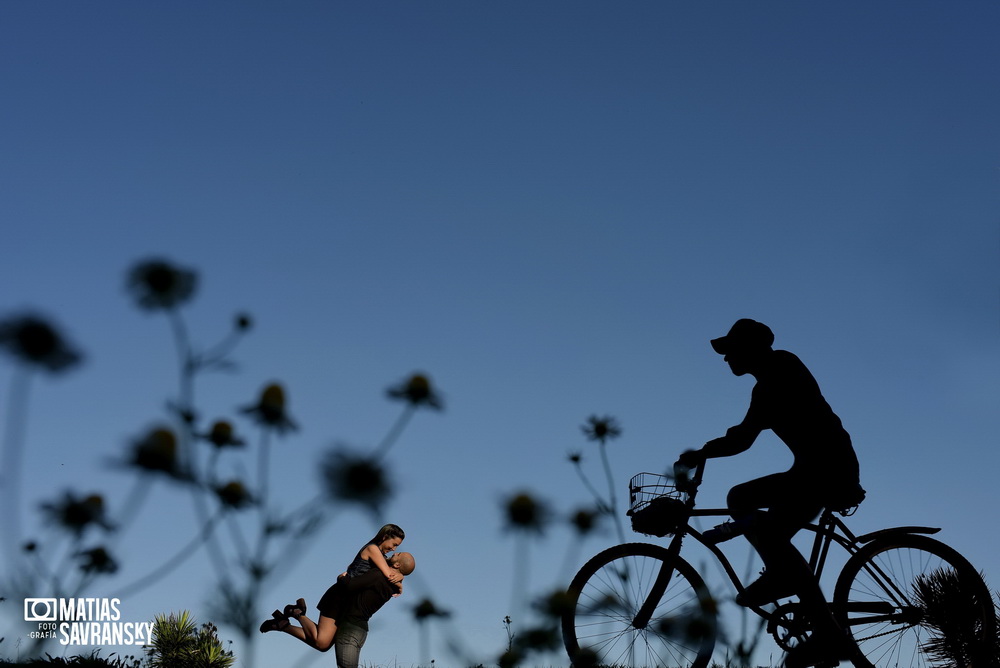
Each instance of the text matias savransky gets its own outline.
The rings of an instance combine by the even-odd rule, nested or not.
[[[24,603],[24,620],[38,624],[38,630],[28,634],[32,638],[47,638],[58,639],[61,645],[142,645],[151,642],[153,622],[121,622],[120,598],[89,598],[25,598]]]

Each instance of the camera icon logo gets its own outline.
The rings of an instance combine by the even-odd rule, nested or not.
[[[56,598],[24,598],[24,620],[27,622],[49,622],[57,620],[58,607]]]

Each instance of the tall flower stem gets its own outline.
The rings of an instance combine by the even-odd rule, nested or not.
[[[269,430],[265,428],[262,432],[260,444],[258,450],[257,473],[258,500],[262,516],[262,522],[266,525],[267,519],[267,511],[269,495],[269,476],[270,445]],[[262,523],[262,531],[264,527]]]
[[[23,456],[28,409],[30,370],[19,366],[14,369],[11,380],[3,447],[2,472],[3,501],[5,509],[6,527],[4,543],[10,565],[17,563],[21,538],[21,495]]]
[[[402,412],[375,450],[374,457],[375,461],[380,461],[397,441],[400,436],[412,417],[416,410],[417,405],[412,403],[407,403]]]
[[[529,536],[522,531],[515,536],[514,576],[512,580],[511,601],[510,605],[511,611],[517,614],[522,612],[526,602],[530,573]]]
[[[598,509],[610,513],[610,508],[607,502],[597,490],[583,471],[582,467],[578,461],[574,461],[573,464],[578,476],[585,487],[591,494],[597,503]]]
[[[600,444],[600,453],[608,484],[609,504],[609,511],[613,518],[617,533],[619,538],[622,543],[626,542],[625,536],[620,517],[618,513],[616,496],[614,489],[614,480],[610,464],[606,451],[606,444],[602,441]]]
[[[225,509],[220,509],[189,542],[184,545],[160,566],[133,582],[117,591],[114,596],[121,598],[147,588],[167,576],[197,552],[197,548],[204,543],[213,532],[219,521],[225,513]]]

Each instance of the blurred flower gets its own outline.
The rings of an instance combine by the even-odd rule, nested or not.
[[[25,542],[22,546],[22,550],[27,553],[31,553],[35,552],[38,548],[37,542],[32,540]]]
[[[234,447],[240,447],[244,445],[244,441],[236,436],[232,424],[224,420],[217,420],[208,433],[199,435],[201,438],[211,443],[217,448]]]
[[[582,453],[578,452],[579,451],[575,451],[570,453],[567,457],[568,461],[576,466],[582,462]]]
[[[220,501],[226,506],[235,509],[240,509],[253,504],[253,498],[239,480],[229,481],[226,485],[215,488],[215,492]]]
[[[410,378],[387,390],[387,394],[391,398],[405,401],[416,407],[423,405],[439,410],[443,409],[443,402],[426,375],[415,373]]]
[[[602,513],[598,510],[580,509],[573,514],[570,518],[570,522],[575,528],[578,534],[582,536],[588,534],[595,528]]]
[[[514,668],[522,663],[524,656],[520,650],[516,648],[511,648],[507,650],[498,658],[497,663],[500,668]]]
[[[692,643],[698,643],[707,636],[715,632],[715,619],[697,610],[680,611],[676,617],[665,617],[659,620],[655,628],[656,632],[661,635]]]
[[[70,531],[79,538],[87,527],[91,525],[98,525],[107,530],[112,527],[105,517],[104,501],[102,496],[98,494],[92,494],[84,498],[78,498],[71,492],[67,491],[61,501],[53,503],[45,503],[41,504],[42,511],[50,521]]]
[[[80,567],[85,572],[89,573],[93,572],[107,574],[115,573],[118,569],[118,564],[110,555],[104,547],[97,547],[93,549],[77,552],[75,556],[82,557],[83,561]]]
[[[128,465],[150,472],[160,472],[176,478],[182,478],[177,455],[177,440],[173,431],[167,428],[159,427],[151,430],[142,438],[133,443]]]
[[[504,503],[508,528],[528,532],[542,533],[549,518],[549,512],[546,506],[537,500],[528,493],[522,492],[511,497]]]
[[[429,598],[425,598],[413,607],[413,614],[416,621],[421,622],[433,617],[445,618],[450,617],[451,613],[436,607],[434,603]]]
[[[275,382],[266,386],[262,391],[257,403],[243,408],[242,412],[250,415],[262,426],[271,428],[280,433],[297,428],[294,422],[288,417],[285,407],[286,401],[285,392],[282,386]]]
[[[140,307],[148,310],[171,309],[187,301],[194,293],[197,283],[197,274],[193,271],[178,267],[165,260],[157,258],[143,261],[134,265],[127,275],[127,287],[132,293]]]
[[[612,440],[621,435],[622,431],[615,418],[608,416],[599,418],[594,414],[587,419],[587,423],[581,427],[586,437],[590,440],[599,442],[603,445],[608,440]]]
[[[544,615],[555,620],[560,620],[567,614],[571,614],[575,612],[575,602],[570,594],[564,590],[555,590],[547,596],[540,599],[535,603],[535,607]]]
[[[552,626],[542,626],[540,627],[530,628],[520,632],[517,639],[517,644],[526,651],[542,651],[553,650],[561,645],[561,637],[556,628]]]
[[[597,666],[599,657],[597,656],[596,652],[589,648],[582,648],[574,652],[570,658],[572,665],[576,668],[592,668]]]
[[[0,347],[4,348],[14,357],[27,364],[39,367],[54,373],[63,371],[79,363],[82,357],[80,353],[73,349],[53,326],[38,316],[27,314],[0,320]]]
[[[322,465],[322,473],[327,492],[333,499],[358,503],[369,507],[376,512],[392,493],[386,472],[379,462],[366,456],[351,454],[342,449],[328,452]]]
[[[241,331],[249,330],[253,325],[252,316],[242,311],[235,316],[234,325],[236,330]]]

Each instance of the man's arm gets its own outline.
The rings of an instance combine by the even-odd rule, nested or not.
[[[351,593],[356,593],[357,591],[371,587],[386,579],[384,575],[378,570],[372,569],[363,574],[352,577],[344,578],[343,582],[346,592]]]
[[[682,454],[677,462],[692,469],[706,459],[732,456],[743,452],[749,449],[764,428],[760,415],[760,408],[752,397],[750,406],[743,422],[728,429],[725,436],[711,440],[700,449],[687,451]]]
[[[728,429],[725,436],[711,440],[704,445],[701,450],[705,458],[725,457],[739,454],[749,449],[762,430],[756,427],[749,425],[745,422]]]

